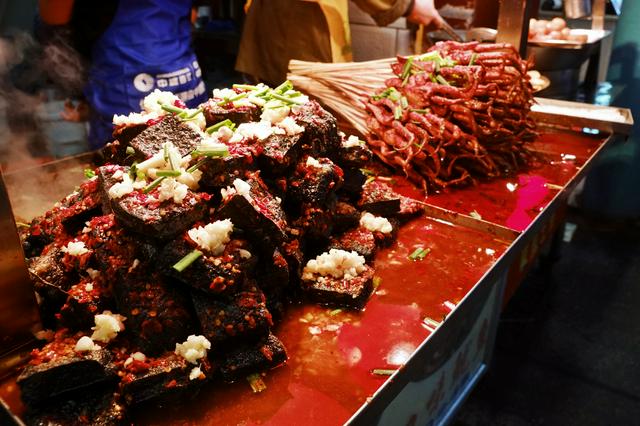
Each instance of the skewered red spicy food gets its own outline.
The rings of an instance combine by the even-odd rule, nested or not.
[[[419,205],[393,192],[387,185],[364,176],[373,156],[362,140],[339,133],[334,117],[286,83],[278,87],[236,85],[233,89],[214,90],[214,97],[198,109],[188,110],[173,94],[156,91],[143,100],[144,112],[114,117],[116,139],[104,149],[107,163],[88,173],[93,176],[41,218],[36,218],[22,236],[45,325],[54,331],[42,347],[33,351],[31,360],[18,378],[29,424],[87,424],[110,425],[124,423],[128,409],[150,401],[168,401],[192,395],[206,382],[249,378],[253,388],[261,390],[260,373],[283,364],[288,355],[274,328],[291,301],[307,300],[352,309],[362,308],[373,290],[373,256],[377,248],[392,241],[401,221],[420,212]]]
[[[450,41],[439,42],[424,55],[399,58],[391,67],[396,76],[386,81],[386,89],[370,97],[367,105],[370,134],[368,142],[374,153],[385,163],[408,177],[425,190],[438,190],[450,186],[470,183],[479,178],[501,176],[512,172],[530,160],[531,155],[524,145],[535,137],[535,124],[528,114],[534,97],[527,73],[531,63],[520,58],[516,50],[509,44],[460,43]]]

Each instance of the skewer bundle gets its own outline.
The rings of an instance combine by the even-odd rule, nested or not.
[[[501,176],[512,172],[530,160],[531,155],[524,144],[535,137],[535,124],[528,115],[533,99],[533,92],[526,73],[531,64],[521,59],[513,47],[506,44],[439,42],[424,55],[354,64],[304,64],[293,62],[291,80],[301,88],[318,97],[367,137],[370,147],[384,163],[407,176],[426,191],[474,182],[477,178]]]

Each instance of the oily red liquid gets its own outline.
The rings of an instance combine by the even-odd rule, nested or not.
[[[311,305],[293,306],[275,332],[286,345],[290,358],[286,365],[269,372],[264,379],[268,390],[255,395],[246,382],[209,385],[190,402],[132,413],[135,424],[210,425],[335,425],[344,423],[388,378],[371,373],[373,369],[395,369],[401,365],[431,331],[422,324],[425,316],[439,321],[464,297],[506,249],[506,245],[481,232],[421,217],[403,226],[393,246],[378,253],[375,262],[376,273],[383,281],[363,312],[336,312],[332,309]],[[466,214],[475,210],[484,219],[519,230],[525,228],[558,191],[545,184],[564,185],[605,139],[585,135],[557,132],[542,134],[535,146],[546,152],[549,162],[510,179],[502,179],[427,197],[426,202]],[[23,412],[14,379],[3,382],[0,395],[17,413]],[[423,195],[399,178],[395,187],[404,194],[424,199]],[[407,256],[418,246],[432,250],[422,261],[410,261]],[[575,154],[576,160],[564,161],[561,154]],[[512,192],[507,186],[507,182],[516,185]]]

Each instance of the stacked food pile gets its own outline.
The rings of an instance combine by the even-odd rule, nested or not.
[[[532,41],[569,41],[577,43],[585,43],[589,40],[586,34],[574,31],[569,28],[565,20],[559,17],[555,17],[551,20],[546,20],[542,19],[538,20],[532,18],[529,22],[529,26],[528,39]]]
[[[365,107],[370,113],[367,123],[370,129],[369,144],[379,158],[398,172],[405,174],[425,190],[438,190],[449,186],[469,183],[477,178],[501,176],[512,172],[531,159],[524,143],[535,138],[535,124],[528,114],[533,100],[532,90],[527,74],[529,63],[521,59],[512,45],[446,42],[439,42],[424,55],[400,58],[391,66],[396,77],[386,80],[386,88],[371,96]]]
[[[419,205],[393,192],[387,185],[370,177],[372,154],[363,142],[338,132],[335,118],[287,83],[277,87],[238,85],[231,89],[215,90],[213,98],[197,109],[189,109],[171,93],[155,91],[143,101],[144,111],[114,118],[116,140],[105,148],[106,164],[88,173],[90,178],[43,216],[35,219],[22,236],[45,325],[52,330],[44,346],[35,350],[18,380],[30,424],[118,424],[125,421],[127,409],[149,401],[173,401],[176,397],[191,396],[205,383],[248,379],[256,391],[261,388],[260,374],[287,361],[286,348],[272,331],[291,301],[307,300],[343,308],[362,309],[374,288],[373,258],[377,248],[392,243],[400,222],[420,212]]]

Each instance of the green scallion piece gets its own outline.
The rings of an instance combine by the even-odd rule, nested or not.
[[[246,377],[246,378],[250,385],[253,392],[255,393],[259,393],[267,389],[267,387],[259,373],[255,373]]]
[[[190,120],[193,119],[199,114],[203,112],[203,109],[201,108],[199,108],[197,109],[186,116],[186,120]]]
[[[380,376],[390,376],[394,374],[397,370],[391,369],[374,369],[370,372],[372,372],[372,374]]]
[[[134,155],[135,153],[135,149],[133,147],[129,146],[128,146],[125,151],[127,155]]]
[[[474,52],[471,56],[469,63],[469,67],[470,66],[474,65],[476,60],[477,60],[477,54]]]
[[[30,228],[31,225],[23,222],[17,221],[15,223],[17,227],[26,228]]]
[[[228,127],[232,130],[235,128],[236,124],[229,119],[225,119],[225,120],[219,122],[207,128],[206,131],[209,135],[223,127]]]
[[[249,93],[248,92],[244,92],[230,98],[226,98],[222,101],[219,101],[217,104],[220,106],[222,106],[229,103],[232,103],[243,98],[247,97]]]
[[[129,175],[132,180],[135,180],[138,172],[137,165],[139,163],[135,162],[130,166],[129,173]]]
[[[395,107],[394,112],[394,117],[397,121],[398,120],[402,117],[402,111],[403,113],[402,107],[398,105],[398,106]]]
[[[422,114],[428,113],[431,112],[427,109],[410,109],[410,111]]]
[[[406,97],[402,96],[400,100],[400,104],[403,109],[407,108],[409,104],[408,105],[408,101]]]
[[[435,76],[433,75],[435,74],[430,74],[429,79],[430,77],[430,79],[433,83],[437,83],[438,82]]]
[[[375,174],[372,170],[364,168],[361,168],[360,170],[364,175],[369,176],[375,176]]]
[[[422,260],[430,253],[431,249],[429,248],[424,249],[426,248],[418,247],[420,248],[416,248],[416,250],[409,255],[409,259],[414,261],[418,260]]]
[[[448,86],[450,86],[450,84],[445,78],[440,75],[437,75],[436,78],[437,82],[439,82],[441,84]]]
[[[285,102],[285,103],[296,104],[300,105],[305,103],[303,101],[276,93],[272,93],[270,94],[271,98],[279,100]]]
[[[338,309],[340,308],[332,310],[329,313],[330,316],[334,316],[337,315],[342,312],[342,309]]]
[[[176,177],[181,175],[181,171],[177,170],[158,170],[156,173],[157,176],[166,177]]]
[[[202,159],[201,159],[193,165],[187,169],[186,170],[187,173],[192,173],[199,169],[206,161],[208,159],[204,158]]]
[[[293,84],[288,80],[286,80],[274,89],[273,90],[273,91],[281,94],[291,89],[293,89]]]
[[[224,147],[218,148],[201,149],[197,149],[191,152],[191,157],[226,157],[229,153],[228,149],[225,145]]]
[[[142,191],[142,192],[146,194],[150,192],[161,184],[161,182],[167,177],[159,177],[153,181],[145,187]]]
[[[94,170],[90,169],[84,169],[84,174],[85,178],[90,179],[94,177],[96,175]]]
[[[232,88],[236,89],[251,90],[253,91],[258,90],[261,88],[255,85],[241,84],[234,84],[233,83]]]
[[[373,291],[376,291],[381,284],[382,282],[382,278],[378,276],[374,276],[373,281],[372,279]]]
[[[181,272],[188,267],[197,259],[204,254],[199,250],[195,249],[192,251],[172,266],[176,271]]]
[[[165,111],[177,114],[180,114],[185,112],[185,110],[172,105],[166,104],[162,104],[161,107]]]
[[[403,67],[403,69],[401,75],[401,79],[403,79],[403,80],[409,76],[411,72],[411,70],[413,63],[413,57],[408,57]]]

